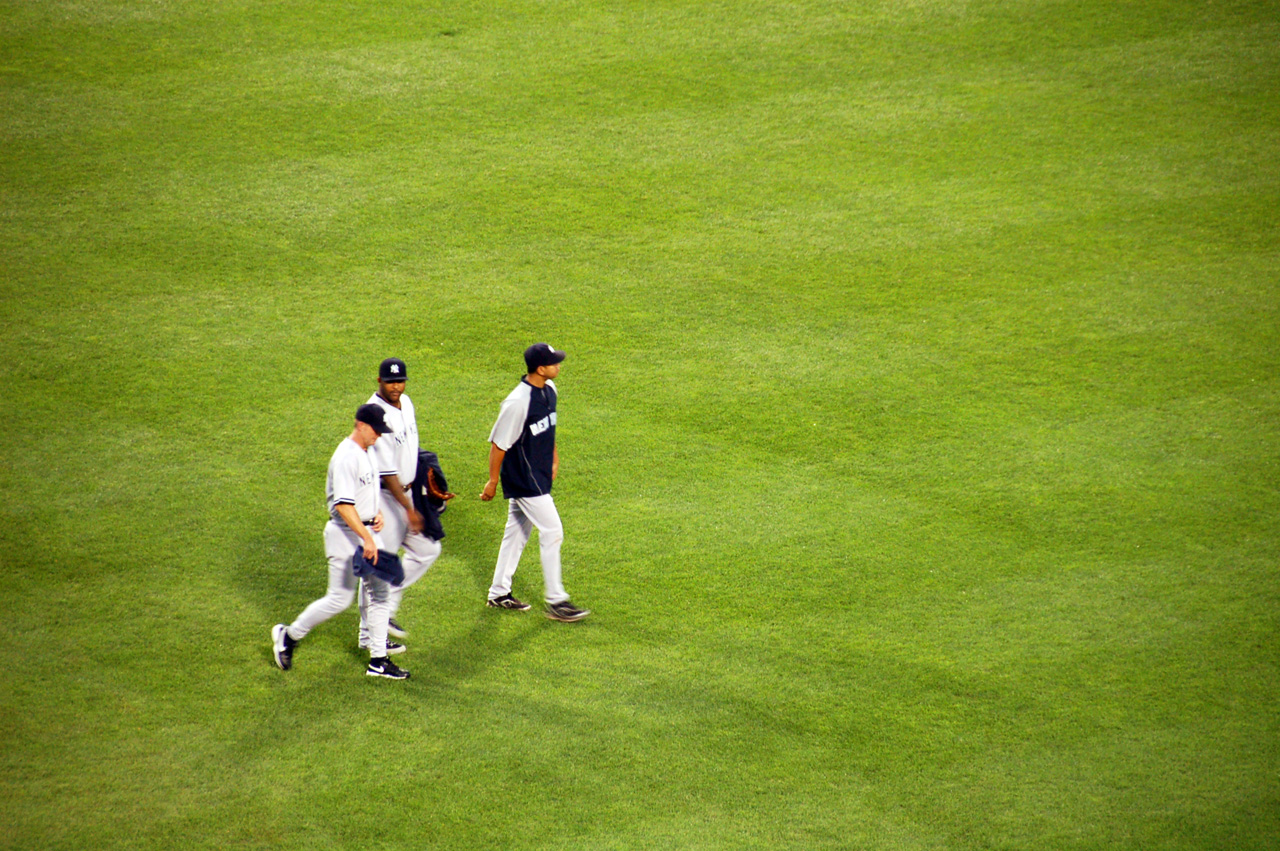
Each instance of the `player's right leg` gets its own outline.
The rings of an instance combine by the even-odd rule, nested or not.
[[[304,638],[314,627],[347,609],[355,597],[356,578],[352,569],[352,557],[360,540],[351,530],[330,521],[324,529],[325,549],[329,567],[328,587],[325,595],[313,602],[300,613],[293,623],[282,629],[273,627],[273,647],[278,665],[283,669],[291,668],[291,655],[293,647]],[[287,651],[282,661],[281,647]]]
[[[493,582],[488,593],[488,599],[491,605],[510,597],[513,578],[519,563],[520,558],[532,532],[533,523],[524,513],[519,504],[520,500],[513,499],[509,501],[509,514],[494,573]],[[498,605],[503,608],[527,609],[527,606],[511,598],[517,605]]]
[[[538,530],[541,566],[544,574],[545,598],[549,606],[567,601],[570,595],[565,591],[562,580],[561,548],[564,538],[564,530],[552,497],[548,494],[519,500],[523,513]]]

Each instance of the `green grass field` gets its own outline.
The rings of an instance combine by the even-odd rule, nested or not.
[[[901,0],[765,2],[523,0],[438,3],[290,0],[0,0],[0,565],[0,847],[16,849],[1277,849],[1280,838],[1280,3],[1221,0]],[[272,664],[268,631],[324,592],[325,465],[389,354],[406,359],[425,444],[439,452],[455,492],[443,557],[405,599],[407,683],[366,679],[352,610],[315,630],[285,674]],[[489,426],[537,340],[569,350],[560,385],[558,504],[566,525],[566,586],[593,617],[575,626],[483,608],[506,510],[481,501]],[[516,577],[517,596],[542,600],[534,546]]]

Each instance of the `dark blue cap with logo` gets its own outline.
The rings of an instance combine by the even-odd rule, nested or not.
[[[406,381],[407,377],[407,369],[405,363],[401,360],[397,358],[387,358],[380,364],[379,371],[379,380],[383,382],[390,383]]]
[[[560,363],[566,358],[566,352],[555,349],[547,343],[537,343],[525,350],[524,357],[528,371],[532,373],[540,366],[548,366]]]
[[[382,407],[376,404],[368,403],[359,407],[355,417],[356,421],[365,423],[372,427],[377,434],[387,434],[393,430],[386,424]]]

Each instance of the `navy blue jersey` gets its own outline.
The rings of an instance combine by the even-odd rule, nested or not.
[[[554,383],[549,380],[543,388],[535,387],[524,378],[503,402],[489,440],[505,452],[500,475],[505,499],[523,498],[550,494],[552,486],[552,468],[554,458],[557,392]]]

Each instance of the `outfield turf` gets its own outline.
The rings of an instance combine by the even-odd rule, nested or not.
[[[877,2],[319,2],[315,0],[0,0],[0,614],[0,849],[1276,849],[1280,834],[1280,3],[1195,0],[881,0]],[[268,631],[324,592],[325,465],[389,354],[407,360],[425,446],[438,451],[455,492],[443,557],[405,600],[407,683],[366,679],[352,610],[315,630],[285,674],[273,666]],[[481,501],[489,426],[536,340],[567,349],[558,426],[567,589],[593,616],[572,626],[543,619],[536,546],[526,553],[514,592],[540,605],[523,615],[483,607],[506,511]]]

